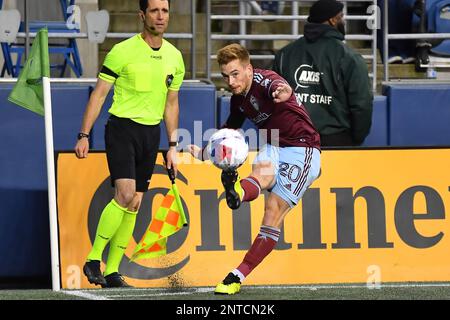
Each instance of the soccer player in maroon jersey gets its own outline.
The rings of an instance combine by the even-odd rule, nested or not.
[[[306,190],[319,175],[320,169],[320,137],[313,125],[303,105],[298,104],[292,89],[284,79],[273,71],[252,68],[248,51],[239,44],[231,44],[219,50],[217,56],[222,75],[233,94],[230,105],[230,115],[223,127],[236,129],[240,128],[247,117],[260,129],[267,130],[268,141],[260,150],[253,164],[251,175],[239,181],[237,171],[223,171],[221,177],[225,189],[227,205],[232,209],[237,209],[243,201],[251,201],[257,198],[263,189],[271,191],[265,202],[265,211],[260,231],[240,265],[229,273],[226,277],[215,289],[215,294],[238,294],[242,282],[249,274],[274,248],[279,238],[284,217],[298,202]],[[197,146],[191,144],[188,149],[195,158],[204,159],[204,150]]]

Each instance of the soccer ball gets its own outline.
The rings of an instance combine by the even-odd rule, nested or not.
[[[235,170],[243,164],[247,158],[249,149],[244,137],[238,130],[224,128],[226,129],[221,129],[214,133],[209,140],[207,151],[210,159],[214,165],[220,169],[227,171]]]

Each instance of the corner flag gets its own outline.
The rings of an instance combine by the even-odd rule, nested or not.
[[[60,282],[59,257],[57,220],[56,199],[55,171],[54,158],[53,136],[52,115],[50,76],[50,68],[48,46],[48,33],[47,28],[43,28],[37,33],[32,46],[31,51],[24,68],[20,72],[19,77],[8,98],[9,101],[32,111],[44,117],[45,125],[46,149],[47,174],[48,190],[49,212],[50,236],[52,278],[52,290],[59,291],[61,287]]]
[[[140,259],[153,258],[167,254],[167,243],[168,237],[180,230],[183,226],[187,226],[187,222],[178,189],[175,183],[175,178],[170,168],[169,174],[172,184],[172,188],[166,195],[163,200],[161,205],[140,242],[138,243],[130,260],[132,261]]]
[[[8,98],[9,101],[32,111],[44,117],[44,98],[42,78],[50,76],[50,72],[48,46],[48,32],[46,28],[42,28],[37,34],[34,40],[30,54],[23,69],[20,74],[16,84],[13,89]]]

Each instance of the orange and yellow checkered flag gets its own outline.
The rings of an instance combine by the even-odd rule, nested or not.
[[[154,258],[166,254],[167,250],[167,238],[180,230],[183,226],[187,226],[187,222],[177,187],[172,179],[172,188],[166,195],[162,203],[155,216],[152,220],[146,232],[140,242],[138,243],[130,260],[133,261],[139,259]]]

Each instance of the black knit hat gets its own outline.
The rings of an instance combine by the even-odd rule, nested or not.
[[[310,10],[310,14],[307,21],[313,23],[322,23],[335,16],[343,10],[343,4],[335,0],[319,0],[313,4]]]

